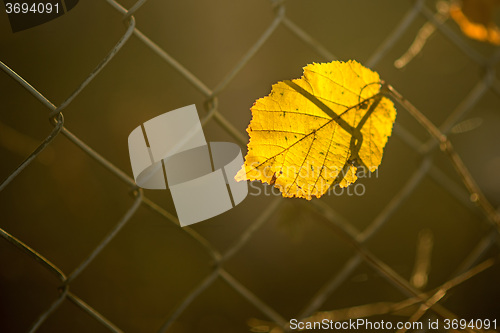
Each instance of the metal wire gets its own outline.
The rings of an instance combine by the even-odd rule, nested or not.
[[[1,61],[0,68],[46,107],[54,128],[40,144],[37,149],[0,184],[0,192],[19,174],[28,170],[27,166],[61,133],[101,166],[129,187],[134,196],[133,203],[104,239],[94,248],[76,269],[68,275],[46,258],[1,228],[0,235],[6,242],[19,249],[46,269],[57,276],[61,282],[58,297],[39,316],[28,331],[35,332],[58,308],[66,299],[75,304],[98,323],[112,332],[124,332],[113,323],[69,290],[71,282],[87,268],[136,213],[140,206],[144,205],[160,217],[178,226],[179,222],[175,216],[144,195],[130,176],[92,148],[67,128],[62,115],[69,104],[88,86],[122,49],[133,35],[169,66],[175,70],[205,97],[205,103],[211,106],[203,124],[214,120],[241,145],[245,145],[246,138],[218,109],[216,100],[238,74],[281,25],[319,55],[328,60],[336,59],[333,53],[285,15],[286,1],[273,2],[269,9],[274,11],[274,19],[255,42],[220,82],[211,89],[173,57],[137,28],[134,16],[147,1],[139,0],[128,10],[115,0],[105,0],[122,15],[126,28],[118,42],[96,67],[60,105],[56,106],[33,86]],[[334,292],[343,284],[361,263],[367,263],[397,288],[423,306],[413,317],[420,318],[429,312],[442,317],[457,318],[454,314],[443,306],[434,296],[423,294],[379,259],[364,248],[364,243],[375,235],[414,193],[424,178],[429,177],[467,209],[480,214],[482,208],[471,203],[467,188],[453,180],[435,165],[431,152],[444,143],[431,138],[426,142],[421,142],[410,134],[401,124],[396,124],[394,134],[423,157],[419,166],[400,189],[365,229],[360,232],[346,219],[322,201],[316,201],[306,206],[333,226],[335,232],[353,246],[355,253],[334,276],[321,285],[296,318],[305,318],[317,312]],[[285,331],[289,330],[286,318],[250,290],[224,269],[224,263],[238,252],[279,209],[284,199],[278,198],[269,201],[268,205],[231,246],[222,254],[214,248],[210,242],[191,228],[181,228],[213,261],[213,268],[183,299],[170,313],[157,332],[166,332],[182,313],[188,309],[198,296],[218,279],[222,279],[247,301],[258,309],[279,328]],[[399,23],[369,58],[366,65],[373,67],[386,56],[420,14],[435,26],[443,35],[476,63],[484,68],[486,73],[440,127],[431,124],[437,133],[443,136],[475,106],[488,91],[498,92],[498,80],[495,76],[494,67],[498,64],[500,49],[489,59],[480,54],[466,43],[463,37],[435,18],[433,11],[426,6],[424,0],[416,0]],[[475,265],[498,240],[497,228],[492,227],[451,277],[450,281]],[[425,128],[427,123],[413,115]]]

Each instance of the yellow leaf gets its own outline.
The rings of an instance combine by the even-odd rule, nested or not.
[[[493,14],[494,8],[500,4],[500,0],[462,0],[461,5],[453,4],[450,8],[450,14],[451,16],[459,26],[464,34],[470,38],[500,46],[500,30],[493,20]]]
[[[275,83],[269,95],[256,101],[251,109],[252,119],[247,129],[250,137],[245,163],[236,176],[236,180],[259,180],[275,186],[281,190],[283,197],[296,197],[310,199],[314,196],[321,197],[331,185],[338,184],[343,188],[355,182],[357,166],[366,167],[365,172],[374,172],[381,162],[384,147],[391,133],[396,114],[393,103],[388,99],[380,95],[380,79],[378,74],[364,67],[355,61],[341,62],[335,61],[330,63],[314,63],[304,67],[304,75],[299,79]]]

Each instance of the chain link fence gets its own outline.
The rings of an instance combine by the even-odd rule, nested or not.
[[[356,20],[374,19],[366,24],[377,30],[378,14],[368,12],[374,3],[348,5],[335,1],[307,4],[290,1],[257,2],[248,14],[262,13],[235,51],[245,47],[248,51],[235,55],[221,43],[213,54],[227,52],[235,65],[215,63],[216,71],[223,66],[225,75],[213,85],[214,77],[201,78],[182,65],[208,59],[211,53],[193,52],[184,58],[171,55],[176,51],[166,42],[164,47],[141,29],[141,23],[162,20],[160,13],[149,18],[142,13],[155,14],[153,0],[124,4],[109,0],[106,5],[81,3],[74,11],[91,11],[97,25],[110,25],[110,37],[118,41],[84,80],[71,79],[73,92],[57,104],[35,83],[41,79],[2,60],[2,87],[20,86],[31,95],[15,90],[27,107],[40,112],[39,101],[54,127],[38,142],[28,134],[31,129],[39,136],[41,126],[35,116],[25,117],[8,93],[2,93],[2,138],[5,181],[0,186],[2,197],[2,261],[1,332],[130,331],[151,332],[232,332],[236,331],[275,332],[291,331],[290,320],[319,321],[325,318],[337,321],[359,318],[425,322],[436,319],[479,318],[500,319],[497,257],[500,219],[494,205],[499,203],[496,188],[483,194],[484,181],[471,156],[497,157],[491,168],[500,167],[494,127],[474,128],[483,109],[498,111],[500,85],[495,73],[500,59],[500,50],[467,40],[452,23],[435,10],[435,3],[419,0],[377,9],[393,13],[379,32],[364,31],[354,37],[336,39],[350,46],[359,43],[374,51],[361,63],[378,71],[390,85],[403,87],[404,98],[392,89],[388,92],[396,103],[399,115],[377,179],[366,180],[367,194],[362,197],[335,196],[309,202],[262,194],[270,188],[252,186],[246,203],[221,217],[190,227],[180,228],[170,200],[162,193],[141,190],[135,184],[125,157],[120,160],[106,142],[111,134],[100,134],[108,124],[104,118],[110,103],[119,103],[124,118],[120,150],[126,154],[126,132],[153,116],[196,101],[207,112],[201,117],[209,138],[229,136],[244,149],[247,139],[244,129],[250,117],[248,107],[241,112],[236,101],[248,88],[243,79],[258,83],[255,67],[287,67],[287,56],[298,63],[307,57],[299,52],[310,52],[318,62],[335,60],[343,45],[319,42],[332,32],[322,22],[323,15],[346,16],[356,31]],[[440,55],[421,49],[412,62],[422,61],[428,72],[418,73],[407,68],[397,74],[392,64],[426,23],[430,21],[435,37],[464,64],[478,69],[472,74],[452,66],[446,71],[448,87],[434,77]],[[147,111],[154,93],[144,97],[144,109],[126,108],[136,86],[146,83],[140,74],[126,75],[132,66],[143,70],[145,60],[159,67],[153,75],[173,77],[174,93],[164,93],[175,100],[175,88],[188,92],[173,104]],[[106,193],[90,192],[77,196],[81,182],[102,182]],[[293,78],[287,68],[284,76],[279,72],[249,100],[265,95],[274,81]],[[317,39],[300,26],[301,16],[311,16],[310,30],[327,30]],[[203,10],[205,6],[187,2],[186,8],[169,12],[170,17]],[[76,103],[99,110],[77,117],[72,108]],[[10,167],[35,142],[38,147],[17,167]],[[82,169],[84,180],[67,176],[92,159],[92,167]],[[125,80],[133,87],[117,94],[114,80]],[[71,252],[73,242],[83,245],[66,260],[54,253]],[[45,75],[54,75],[67,86],[64,70],[45,71]],[[50,208],[39,210],[46,202],[34,203],[58,192]],[[135,58],[138,49],[146,54],[136,62],[120,59],[123,53]],[[342,12],[342,6],[364,7],[365,12]],[[171,36],[171,44],[188,48],[180,31],[180,41]],[[63,200],[75,195],[77,212]],[[16,216],[21,210],[30,215],[32,224]],[[104,47],[96,44],[89,61]],[[232,6],[236,19],[247,16]],[[498,184],[497,175],[491,175],[490,184]],[[491,138],[476,143],[473,136]],[[390,331],[427,331],[395,328]],[[46,224],[71,231],[42,227]],[[117,61],[121,66],[106,72]],[[101,76],[107,78],[92,89]],[[464,331],[488,331],[467,327]],[[109,78],[119,72],[124,78]],[[386,35],[380,41],[371,36]],[[83,153],[75,153],[72,147],[78,147]],[[472,149],[463,149],[469,140]],[[78,223],[78,215],[87,216]],[[261,196],[252,195],[257,188]],[[38,184],[37,179],[49,179]]]

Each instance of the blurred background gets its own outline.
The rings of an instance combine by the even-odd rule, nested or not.
[[[39,323],[38,332],[216,332],[281,331],[276,322],[374,303],[396,304],[410,297],[363,260],[338,232],[338,225],[359,235],[367,250],[418,289],[430,291],[482,261],[499,256],[498,234],[480,210],[474,206],[448,158],[438,149],[425,149],[433,142],[427,133],[400,105],[393,135],[389,140],[377,176],[358,180],[365,188],[364,196],[329,195],[311,203],[301,199],[284,199],[277,195],[257,195],[257,189],[272,191],[261,184],[252,185],[248,198],[233,210],[185,229],[175,224],[175,211],[169,191],[144,190],[144,196],[158,207],[143,202],[117,234],[71,283],[69,291],[114,325],[105,325],[69,299],[65,299]],[[438,126],[448,124],[449,137],[485,195],[496,208],[500,203],[500,85],[494,76],[500,53],[498,47],[466,38],[452,19],[445,20],[426,42],[421,52],[401,70],[393,62],[403,55],[436,10],[436,1],[330,0],[272,2],[268,0],[158,1],[148,0],[134,14],[137,30],[103,69],[63,111],[66,129],[132,178],[127,142],[128,134],[142,122],[185,105],[196,104],[201,119],[207,114],[207,97],[161,55],[167,53],[213,91],[229,74],[276,20],[281,20],[255,54],[217,92],[217,115],[204,126],[207,141],[235,141],[244,149],[253,101],[268,94],[274,82],[301,77],[302,67],[311,62],[354,59],[374,69]],[[88,257],[135,203],[133,188],[61,134],[0,193],[0,227],[46,258],[68,276]],[[5,11],[0,11],[0,60],[57,106],[67,99],[116,45],[130,26],[119,9],[103,1],[82,1],[64,16],[30,29],[12,34]],[[61,281],[36,260],[14,246],[3,237],[0,241],[0,332],[27,332],[59,297]],[[6,178],[54,130],[48,120],[49,109],[4,71],[0,72],[0,178]],[[440,304],[463,319],[490,318],[500,324],[500,267],[496,264],[450,290]],[[393,313],[375,305],[372,320],[407,320],[418,308]],[[234,251],[222,264],[224,271],[207,280],[218,265],[212,254]],[[346,317],[371,316],[371,312],[358,309]],[[120,5],[131,9],[134,0],[121,0]],[[145,36],[160,49],[155,51],[140,36]],[[423,318],[439,318],[431,310]],[[201,246],[202,237],[214,250]]]

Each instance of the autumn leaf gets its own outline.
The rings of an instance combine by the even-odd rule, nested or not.
[[[236,180],[258,180],[275,186],[281,190],[283,197],[296,197],[310,199],[314,196],[319,198],[333,185],[338,184],[342,187],[346,187],[357,180],[356,172],[361,165],[365,172],[373,172],[380,166],[384,147],[391,133],[396,114],[393,103],[388,99],[380,95],[380,79],[378,74],[364,67],[355,61],[341,62],[335,61],[330,63],[314,63],[304,67],[304,74],[300,79],[275,83],[269,95],[257,100],[251,109],[252,119],[247,129],[250,137],[245,163],[236,176]]]
[[[470,38],[500,46],[500,30],[493,20],[493,12],[496,6],[500,5],[500,0],[462,0],[460,4],[453,4],[450,8],[450,14],[451,16],[459,26],[464,34]]]

